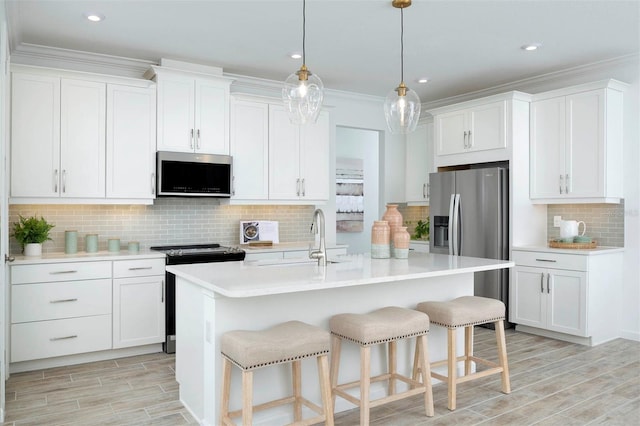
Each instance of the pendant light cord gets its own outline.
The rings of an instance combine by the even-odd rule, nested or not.
[[[401,12],[401,83],[403,82],[404,78],[404,45],[403,41],[404,37],[404,29],[403,12],[404,8],[400,8]]]
[[[302,36],[303,34],[302,41],[302,55],[303,65],[305,65],[306,64],[305,51],[306,28],[306,0],[303,0],[303,20],[302,18],[303,25],[303,29]]]

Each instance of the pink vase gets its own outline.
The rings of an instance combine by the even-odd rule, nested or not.
[[[391,240],[393,243],[393,236],[396,228],[402,226],[403,222],[403,218],[401,214],[398,209],[398,204],[386,204],[387,209],[383,215],[382,220],[387,221],[391,230]]]
[[[393,238],[393,249],[394,257],[401,259],[408,258],[409,247],[410,239],[410,235],[406,227],[401,226],[396,228]]]
[[[386,221],[374,221],[371,233],[371,258],[390,258],[390,227]]]

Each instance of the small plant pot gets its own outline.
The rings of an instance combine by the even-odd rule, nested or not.
[[[42,254],[42,244],[40,243],[27,243],[29,244],[25,244],[24,251],[24,255],[27,256],[41,256]]]

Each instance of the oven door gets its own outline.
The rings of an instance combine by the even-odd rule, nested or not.
[[[165,281],[166,279],[165,310],[165,322],[166,326],[165,328],[166,332],[165,341],[163,344],[163,349],[165,353],[175,353],[176,347],[176,337],[175,306],[175,275],[166,271]]]

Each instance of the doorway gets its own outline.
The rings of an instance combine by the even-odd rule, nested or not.
[[[336,243],[348,245],[348,254],[365,253],[370,252],[370,231],[374,221],[380,216],[379,210],[380,178],[380,135],[379,131],[336,126],[336,174],[341,173],[339,164],[347,165],[349,175],[356,184],[351,186],[357,188],[347,195],[343,190],[343,196],[351,199],[343,203],[336,199],[337,224],[336,235]],[[340,226],[340,217],[345,218],[347,209],[351,213],[350,218],[354,222],[347,226]],[[337,174],[336,181],[340,182]],[[336,188],[340,187],[337,182]],[[337,198],[342,196],[337,194]]]

